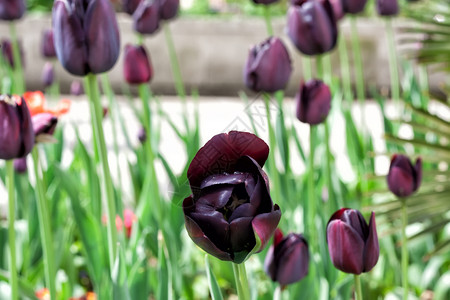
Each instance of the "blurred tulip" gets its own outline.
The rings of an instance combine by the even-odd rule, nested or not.
[[[45,87],[51,86],[54,81],[54,68],[53,63],[49,62],[45,62],[42,74],[42,81]]]
[[[277,229],[275,233],[274,244],[269,249],[266,256],[264,265],[265,271],[273,281],[277,282],[282,286],[294,283],[302,279],[307,275],[309,267],[309,258],[308,245],[303,235],[299,234],[291,233],[284,237],[281,230]]]
[[[262,251],[275,230],[281,217],[281,212],[278,205],[274,205],[270,197],[268,177],[262,168],[268,156],[269,149],[266,143],[251,133],[233,131],[216,135],[199,150],[190,164],[187,175],[191,189],[193,194],[183,201],[186,230],[193,241],[206,252],[222,260],[231,261],[235,263],[241,263],[246,260],[251,253]],[[255,235],[261,243],[256,243]]]
[[[83,94],[84,94],[84,90],[83,86],[81,82],[77,80],[73,80],[70,87],[70,92],[72,95],[79,96]]]
[[[142,0],[139,4],[136,10],[133,14],[132,19],[133,17],[133,29],[137,32],[143,34],[152,34],[156,32],[159,28],[159,9],[158,0]]]
[[[74,75],[82,76],[92,73],[96,74],[105,72],[111,69],[117,61],[120,50],[120,41],[118,27],[114,10],[109,0],[55,0],[53,7],[52,15],[54,38],[54,43],[58,59],[66,70]]]
[[[361,213],[358,210],[343,208],[334,213],[330,219],[327,226],[327,238],[329,253],[334,266],[338,269],[346,273],[359,274],[363,272],[369,272],[377,263],[379,256],[379,246],[375,221],[375,214],[372,212],[368,225]]]
[[[357,14],[363,11],[367,2],[367,0],[341,0],[343,6],[344,12],[352,14]],[[388,0],[391,1],[395,1],[393,0]]]
[[[141,1],[142,0],[122,0],[122,8],[124,12],[130,15],[133,15],[138,6]]]
[[[280,39],[275,37],[271,37],[258,45],[253,46],[250,50],[246,65],[244,71],[244,80],[247,87],[252,90],[258,92],[263,91],[269,93],[284,89],[288,82],[292,71],[291,62],[288,51]]]
[[[24,92],[23,96],[29,108],[31,116],[43,113],[49,113],[57,117],[63,114],[66,114],[70,109],[71,101],[67,99],[62,99],[53,110],[46,107],[46,100],[44,94],[40,91],[36,91],[34,92]]]
[[[139,129],[138,135],[138,139],[143,145],[147,139],[147,135],[144,127],[143,126]]]
[[[124,76],[126,81],[130,84],[140,84],[149,82],[151,80],[153,73],[151,66],[150,60],[144,47],[140,45],[133,45],[129,44],[125,46],[124,61]]]
[[[36,138],[36,142],[39,142],[39,135],[53,135],[55,129],[58,121],[57,117],[49,113],[42,113],[36,115],[32,117],[32,121],[34,133]]]
[[[179,8],[180,0],[159,0],[159,15],[160,19],[164,20],[168,20],[173,18],[177,16]]]
[[[393,16],[398,14],[399,12],[399,8],[398,1],[396,0],[376,0],[376,3],[378,14],[382,16]]]
[[[300,89],[295,98],[297,106],[296,115],[298,120],[304,123],[307,123],[311,125],[315,125],[324,122],[328,115],[331,107],[331,93],[328,86],[320,80],[316,79],[312,79],[305,83],[302,81]]]
[[[1,43],[0,48],[2,49],[2,53],[3,57],[12,69],[13,68],[15,67],[13,53],[13,49],[11,41],[7,39],[3,39]],[[22,67],[24,67],[25,63],[23,49],[21,45],[21,43],[19,43],[19,51],[21,59]]]
[[[21,158],[15,159],[14,158],[14,162],[13,162],[16,173],[21,174],[26,173],[27,171],[27,161],[26,156]]]
[[[329,1],[332,6],[334,14],[335,20],[337,21],[341,20],[344,16],[345,14],[342,3],[342,0],[329,0]]]
[[[399,197],[405,197],[409,196],[415,192],[419,187],[421,183],[422,175],[422,161],[420,157],[416,161],[415,166],[413,166],[409,158],[406,156],[400,154],[396,154],[392,157],[388,175],[387,176],[387,181],[390,191]]]
[[[40,300],[50,300],[50,293],[48,289],[46,288],[44,288],[40,290],[36,292],[35,291],[35,296]]]
[[[97,297],[95,293],[93,292],[87,292],[84,296],[78,297],[73,297],[68,300],[97,300]]]
[[[11,159],[25,157],[32,150],[34,143],[34,137],[31,116],[26,103],[21,97],[17,96],[0,95],[0,159],[10,160]]]
[[[124,216],[124,222],[125,232],[127,237],[130,238],[132,233],[132,228],[133,224],[137,221],[137,218],[133,211],[129,209],[125,209],[123,214]]]
[[[56,57],[56,52],[54,44],[54,39],[53,32],[52,28],[44,31],[41,44],[42,56],[48,58],[52,58]]]
[[[22,17],[26,10],[26,5],[25,0],[0,0],[0,20],[4,20],[9,21],[20,19]]]
[[[288,10],[287,33],[290,39],[300,52],[307,55],[314,55],[326,53],[335,47],[337,40],[338,31],[333,8],[328,0],[304,0],[298,5],[291,5]]]

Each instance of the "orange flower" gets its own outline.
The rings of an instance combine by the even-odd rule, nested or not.
[[[123,215],[124,213],[124,221],[122,221],[121,217],[118,215],[116,215],[116,219],[115,220],[117,231],[122,231],[124,226],[125,228],[127,237],[130,238],[132,231],[132,226],[135,221],[137,221],[137,218],[133,211],[129,209],[125,209]],[[102,218],[102,222],[105,226],[107,223],[107,216],[103,214]]]
[[[75,298],[75,297],[68,299],[71,300],[97,300],[96,294],[93,292],[87,292],[84,296]]]
[[[46,288],[44,288],[36,292],[35,293],[36,297],[40,300],[49,300],[50,298],[50,294],[48,289]]]
[[[69,110],[71,105],[71,101],[67,99],[62,99],[57,105],[55,109],[49,109],[45,107],[46,102],[44,94],[40,91],[33,92],[26,92],[22,95],[27,103],[31,116],[43,113],[49,113],[54,116],[58,117],[63,114],[66,114]]]

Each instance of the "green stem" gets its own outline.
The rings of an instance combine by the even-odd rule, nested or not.
[[[347,101],[352,102],[353,100],[353,94],[351,84],[351,76],[350,67],[347,49],[347,46],[343,35],[341,35],[340,34],[338,47],[341,66],[340,68],[341,70],[342,81],[344,93],[344,97]]]
[[[408,299],[409,286],[408,279],[408,251],[407,244],[406,227],[408,224],[407,207],[406,203],[406,199],[401,199],[402,222],[402,246],[401,251],[402,255],[401,260],[402,272],[403,294],[403,299],[406,300]]]
[[[16,254],[15,227],[15,190],[14,173],[13,160],[6,160],[6,166],[7,175],[6,177],[7,181],[8,199],[8,206],[9,210],[8,219],[8,233],[10,253],[10,275],[11,297],[12,300],[18,300],[18,277],[16,263]]]
[[[175,86],[178,96],[182,98],[183,99],[185,99],[186,95],[185,88],[183,82],[181,73],[178,59],[176,53],[174,44],[170,28],[168,24],[169,23],[164,23],[163,25],[166,42],[168,47],[171,65],[174,78],[175,82]]]
[[[107,227],[109,263],[111,272],[113,271],[114,263],[116,255],[117,239],[117,231],[115,225],[116,208],[114,190],[111,177],[104,134],[102,124],[103,110],[100,101],[96,75],[89,73],[85,78],[85,85],[88,96],[89,97],[91,113],[91,121],[94,128],[97,148],[99,153],[104,180],[106,194],[107,208]]]
[[[274,292],[273,300],[281,300],[282,290],[281,286],[279,285],[278,284]]]
[[[273,36],[273,29],[271,21],[271,18],[270,9],[268,5],[263,5],[264,13],[264,17],[267,31],[268,35],[269,36]]]
[[[355,289],[355,300],[362,300],[362,293],[361,286],[360,275],[354,275]]]
[[[36,183],[35,188],[38,212],[38,217],[40,233],[42,242],[44,262],[44,270],[47,287],[49,288],[50,296],[52,300],[56,299],[55,272],[54,262],[55,258],[53,246],[53,241],[50,220],[50,216],[41,175],[39,159],[39,153],[36,145],[32,151],[32,153],[34,174]]]
[[[332,180],[331,168],[332,160],[330,146],[330,139],[328,122],[326,120],[324,123],[325,134],[326,156],[326,170],[328,189],[328,201],[329,205],[328,206],[329,210],[327,215],[331,215],[331,214],[337,207],[336,208],[335,198]]]
[[[21,95],[23,94],[25,90],[25,86],[24,82],[22,65],[19,46],[18,43],[17,35],[16,33],[15,22],[10,22],[10,33],[11,37],[13,54],[14,70],[13,69],[14,75],[14,93]]]
[[[143,45],[144,39],[143,40],[143,35],[138,33],[136,33],[137,43],[137,45]]]
[[[323,55],[317,55],[316,58],[316,75],[319,79],[323,80],[324,73],[323,70],[324,70],[323,65]]]
[[[309,222],[308,223],[310,234],[309,238],[312,240],[317,238],[315,234],[315,230],[316,226],[315,225],[316,207],[315,186],[315,178],[314,161],[315,143],[314,139],[315,133],[315,126],[310,126],[310,142],[309,165],[309,169],[307,181],[308,187],[308,204],[309,210],[307,213]],[[312,248],[316,243],[311,243]]]
[[[311,58],[307,56],[302,55],[304,56],[301,56],[302,62],[302,68],[304,80],[306,81],[312,78]]]
[[[234,276],[235,278],[236,286],[239,300],[250,300],[250,292],[248,284],[247,276],[245,266],[245,262],[244,262],[240,264],[238,264],[232,263]]]
[[[386,30],[388,42],[389,56],[389,65],[391,85],[391,89],[392,99],[396,102],[400,101],[400,89],[398,69],[398,64],[397,55],[395,47],[394,30],[393,32],[392,22],[391,18],[386,18]]]

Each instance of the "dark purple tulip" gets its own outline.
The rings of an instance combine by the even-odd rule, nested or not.
[[[12,21],[13,20],[20,19],[23,15],[26,10],[26,5],[25,0],[0,0],[0,20]]]
[[[178,13],[180,0],[159,0],[159,15],[160,19],[164,20],[168,20],[174,18]]]
[[[16,173],[21,174],[27,172],[27,163],[26,156],[21,158],[16,159],[15,158],[13,162],[14,168]]]
[[[15,64],[14,65],[13,47],[11,41],[7,39],[3,39],[0,46],[2,50],[3,59],[4,58],[11,68],[14,68]],[[21,43],[18,44],[19,48],[19,52],[20,54],[22,67],[26,66],[25,65],[23,49],[21,45]]]
[[[52,58],[56,57],[56,52],[54,44],[54,41],[53,30],[49,29],[44,31],[42,38],[41,51],[42,49],[42,56],[48,58]]]
[[[334,48],[336,44],[338,34],[336,20],[335,20],[333,8],[328,0],[322,0],[316,1],[308,0],[303,2],[299,5],[291,5],[288,10],[287,33],[290,39],[300,52],[307,55],[314,55],[326,53]]]
[[[183,209],[185,216],[185,223],[188,234],[195,243],[206,252],[222,260],[231,261],[238,263],[245,261],[251,253],[258,252],[262,250],[274,232],[282,215],[278,206],[273,204],[269,192],[269,184],[267,175],[261,168],[268,157],[269,149],[266,143],[251,133],[232,131],[228,133],[216,135],[199,150],[190,165],[187,174],[193,194],[183,201]],[[255,234],[259,239],[256,243]]]
[[[105,72],[111,69],[117,61],[120,50],[120,41],[118,27],[114,10],[109,0],[55,0],[53,7],[52,15],[54,38],[54,43],[58,59],[66,70],[74,75],[82,76],[92,73],[96,74]]]
[[[278,282],[282,287],[299,281],[307,275],[309,267],[309,260],[308,243],[302,234],[291,233],[284,237],[281,231],[278,228],[275,233],[274,245],[271,246],[268,251],[265,260],[265,271],[270,277],[274,281]]]
[[[399,12],[399,8],[398,1],[396,0],[377,0],[376,3],[378,14],[382,16],[393,16],[398,14]]]
[[[344,12],[352,14],[357,14],[363,11],[367,2],[367,0],[341,0],[343,6]],[[390,0],[388,1],[392,1],[394,0]]]
[[[83,94],[84,94],[84,90],[83,86],[81,82],[77,80],[73,80],[70,87],[70,92],[72,95],[79,96]]]
[[[409,196],[416,191],[419,187],[421,183],[422,173],[422,161],[420,157],[416,161],[415,166],[413,166],[409,158],[400,154],[396,154],[392,157],[388,175],[387,176],[387,181],[390,191],[399,197],[405,197]]]
[[[137,32],[143,34],[152,34],[156,32],[159,28],[159,7],[158,0],[142,0],[138,6],[132,17],[133,19],[133,29]]]
[[[254,1],[252,2],[256,4],[269,5],[273,3],[279,2],[279,0],[251,0]]]
[[[296,95],[295,99],[297,106],[296,115],[298,120],[304,123],[307,123],[311,125],[315,125],[324,122],[327,117],[331,107],[331,93],[328,86],[320,80],[316,79],[312,79],[305,83],[302,81],[299,92]]]
[[[335,20],[337,21],[341,20],[344,16],[345,14],[342,3],[342,0],[329,0],[329,1],[332,6],[334,14]]]
[[[18,96],[0,95],[0,159],[10,160],[11,159],[24,157],[32,150],[34,143],[34,136],[30,113],[24,99]]]
[[[250,50],[246,65],[244,71],[244,80],[247,87],[257,92],[263,91],[269,93],[284,89],[288,82],[292,71],[291,60],[288,51],[280,39],[275,37],[271,37],[260,44],[253,46]]]
[[[142,127],[139,130],[138,135],[138,139],[143,145],[147,139],[147,136],[146,131],[144,127]]]
[[[346,273],[359,274],[363,272],[369,272],[377,263],[379,256],[379,246],[375,221],[375,214],[372,212],[368,225],[363,216],[358,210],[343,208],[334,213],[330,219],[327,226],[327,238],[329,253],[334,266],[338,269]]]
[[[50,113],[42,113],[35,115],[32,117],[32,121],[34,133],[35,136],[37,141],[39,140],[39,136],[43,134],[48,135],[53,135],[54,132],[58,121],[57,117]]]
[[[45,87],[47,87],[51,85],[53,83],[54,79],[54,67],[52,63],[50,62],[46,62],[43,69],[42,76],[42,80]]]
[[[142,0],[122,0],[122,7],[124,12],[130,15],[133,15],[138,6],[141,1]]]
[[[125,46],[124,61],[124,68],[123,68],[125,80],[130,84],[140,84],[149,82],[151,80],[153,73],[151,66],[150,60],[145,49],[142,45],[133,45],[129,44]]]

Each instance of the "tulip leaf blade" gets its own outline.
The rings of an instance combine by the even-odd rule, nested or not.
[[[210,293],[212,300],[223,300],[223,297],[215,276],[210,265],[209,260],[208,254],[206,254],[205,257],[205,264],[208,281],[209,285]]]

